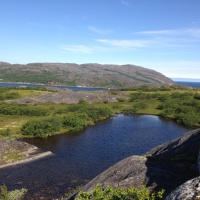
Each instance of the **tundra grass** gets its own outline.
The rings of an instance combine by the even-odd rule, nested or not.
[[[26,149],[20,150],[14,150],[14,152],[11,148],[10,150],[2,155],[0,155],[0,163],[6,162],[7,163],[13,162],[19,160],[24,159],[26,156],[22,153],[27,151]]]
[[[36,107],[46,109],[49,111],[48,116],[23,116],[1,115],[0,113],[0,130],[10,128],[13,133],[14,134],[18,134],[18,136],[21,136],[20,131],[21,128],[27,121],[34,120],[42,119],[56,116],[57,117],[69,116],[70,115],[74,113],[67,112],[61,113],[57,112],[61,110],[65,110],[71,106],[71,104],[64,104],[44,103],[46,104],[42,104],[34,105],[34,107]],[[132,102],[127,101],[119,102],[98,102],[90,104],[88,102],[88,106],[93,106],[97,108],[102,108],[106,107],[112,109],[114,113],[122,113],[125,111],[123,110],[128,110],[132,108],[135,104],[143,102],[147,105],[145,109],[140,109],[133,113],[140,114],[142,114],[159,115],[162,111],[156,108],[162,103],[159,100],[155,99],[139,99],[141,100],[136,100]],[[9,92],[19,92],[19,93],[22,97],[36,95],[46,94],[48,91],[25,89],[10,89]],[[170,94],[174,92],[178,92],[182,93],[185,92],[189,92],[193,94],[199,92],[200,92],[200,90],[177,89],[173,89],[175,90],[167,91],[148,92],[144,92],[140,91],[143,93],[148,93],[152,94],[153,93]],[[124,94],[124,98],[127,98],[129,94],[134,93],[139,91],[122,91],[124,92],[120,92],[120,96],[119,96],[117,91],[115,95],[113,96],[118,97],[122,98],[121,97],[122,93]],[[66,131],[68,130],[64,129],[59,131],[60,132],[68,132]],[[198,123],[197,126],[200,126],[200,123]],[[87,107],[87,102],[86,105]]]
[[[40,95],[50,93],[48,91],[36,90],[32,89],[34,90],[28,90],[16,89],[13,89],[9,90],[9,93],[15,92],[19,94],[21,97],[21,98],[35,95]]]

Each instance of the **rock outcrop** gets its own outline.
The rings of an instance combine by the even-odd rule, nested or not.
[[[125,159],[119,162],[102,173],[96,177],[83,187],[82,191],[90,191],[94,188],[97,183],[102,185],[102,187],[106,187],[108,184],[114,187],[129,187],[134,186],[140,188],[144,184],[151,190],[157,191],[158,190],[165,189],[167,194],[179,186],[181,191],[189,184],[192,187],[188,187],[193,191],[194,195],[197,195],[197,192],[195,188],[199,188],[199,176],[199,164],[200,160],[199,156],[200,142],[200,128],[195,130],[191,131],[176,139],[159,146],[146,153],[146,155],[142,156],[132,156]],[[176,199],[182,199],[180,198],[172,198],[176,196],[174,192],[167,200]],[[191,179],[191,181],[185,182]],[[185,196],[187,192],[183,194]],[[183,185],[181,184],[186,183]]]
[[[180,186],[178,187],[165,198],[165,200],[192,200],[200,200],[200,176],[198,177],[197,177],[186,182]],[[199,175],[200,175],[200,150],[199,152],[198,161],[197,165],[199,173]]]
[[[48,156],[53,155],[53,153],[49,151],[45,152],[33,145],[29,144],[28,143],[16,140],[6,139],[0,138],[0,169],[3,168],[13,165],[15,165],[28,162]]]
[[[171,194],[164,199],[166,200],[199,200],[200,198],[200,177],[198,177],[188,181],[177,188],[177,189],[170,193]]]

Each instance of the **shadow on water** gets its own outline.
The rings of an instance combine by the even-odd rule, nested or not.
[[[178,137],[185,133],[188,129],[178,126],[172,122],[168,122],[162,121],[156,116],[143,115],[139,116],[127,115],[120,115],[98,123],[94,126],[89,127],[78,133],[70,133],[57,135],[44,139],[26,139],[25,141],[38,147],[45,151],[52,151],[54,156],[47,157],[33,162],[6,168],[0,170],[0,185],[4,183],[9,189],[15,189],[24,187],[28,189],[28,199],[37,199],[42,196],[48,199],[57,198],[61,196],[71,188],[81,184],[84,184],[109,167],[122,159],[132,155],[141,155],[158,145]]]

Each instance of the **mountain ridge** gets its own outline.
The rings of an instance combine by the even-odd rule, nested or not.
[[[72,63],[39,63],[17,64],[12,64],[4,62],[0,62],[0,79],[6,82],[22,82],[52,84],[61,84],[71,86],[101,87],[121,88],[122,87],[131,87],[143,85],[155,86],[168,85],[172,85],[173,81],[169,78],[158,72],[154,70],[134,65],[129,64],[123,65],[105,64],[91,63],[80,64]]]

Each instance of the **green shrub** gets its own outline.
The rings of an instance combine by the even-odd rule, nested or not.
[[[194,96],[194,99],[200,100],[200,93],[196,93]]]
[[[141,190],[133,187],[129,188],[118,188],[116,189],[110,186],[108,186],[104,189],[98,184],[93,190],[93,191],[89,193],[85,192],[80,192],[78,198],[75,198],[75,200],[132,200],[151,200],[162,199],[164,191],[163,190],[157,193],[151,193],[144,185]]]
[[[48,115],[48,110],[46,109],[34,107],[32,107],[25,105],[20,105],[15,103],[11,104],[2,103],[1,105],[0,103],[0,114],[9,115],[16,115],[33,116],[44,116]]]
[[[0,186],[0,200],[22,200],[27,192],[28,190],[23,188],[19,190],[8,191],[6,186],[4,185],[2,186]]]
[[[6,128],[8,129],[4,129],[0,130],[0,136],[7,137],[11,137],[12,136],[12,132],[10,128]]]
[[[192,126],[200,121],[200,116],[197,114],[193,112],[189,113],[179,113],[175,115],[175,120],[176,118],[177,123],[182,124],[186,126],[188,126],[192,127]]]
[[[122,106],[117,104],[118,105],[113,105],[112,108],[114,109],[118,109],[122,108]]]
[[[136,104],[135,106],[138,105],[136,106],[140,109],[147,109],[148,108],[148,104],[144,102],[140,102]]]
[[[77,113],[72,116],[63,117],[62,123],[64,128],[66,128],[72,131],[78,131],[82,129],[87,125],[88,115],[85,113]]]
[[[112,110],[109,108],[101,108],[89,107],[91,108],[87,108],[85,111],[89,117],[95,121],[101,120],[103,118],[107,118],[111,116],[112,116]]]
[[[122,98],[117,98],[118,102],[124,102],[126,100]]]
[[[27,123],[22,126],[21,130],[23,135],[25,135],[33,137],[40,137],[45,138],[52,135],[55,132],[61,129],[62,125],[62,120],[59,118],[57,118],[53,117],[55,118],[44,119],[36,120],[27,122]]]

